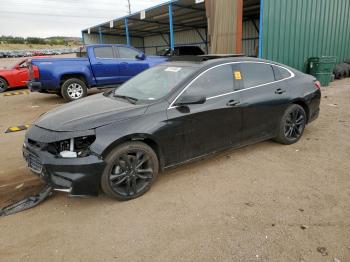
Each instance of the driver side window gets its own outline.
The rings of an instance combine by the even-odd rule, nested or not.
[[[192,83],[190,87],[184,92],[184,95],[197,96],[204,96],[208,98],[228,93],[233,92],[233,87],[234,85],[232,65],[225,65],[223,66],[219,66],[215,68],[211,69],[202,75]]]

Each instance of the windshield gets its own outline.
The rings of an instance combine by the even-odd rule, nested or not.
[[[146,100],[148,101],[157,100],[163,97],[169,93],[177,84],[183,80],[192,73],[198,69],[194,67],[165,66],[156,66],[141,73],[130,80],[115,90],[114,95],[115,96],[132,98],[137,101],[138,100]]]

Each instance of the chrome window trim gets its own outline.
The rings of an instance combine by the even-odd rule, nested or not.
[[[174,104],[179,97],[200,77],[204,74],[213,69],[221,66],[228,65],[244,63],[266,64],[268,65],[275,66],[282,68],[286,70],[290,73],[290,76],[286,78],[279,80],[259,85],[254,86],[240,90],[238,90],[223,94],[214,96],[207,98],[207,100],[209,100],[228,95],[248,90],[253,89],[271,84],[276,83],[290,79],[295,77],[295,74],[289,69],[285,67],[272,63],[265,62],[259,61],[239,61],[237,62],[231,62],[218,65],[209,68],[200,74],[191,81],[176,97],[172,102],[168,108],[167,110],[175,108],[179,107],[178,106],[174,106]]]

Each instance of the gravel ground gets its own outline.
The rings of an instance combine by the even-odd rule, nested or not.
[[[173,169],[162,174],[149,192],[142,197],[128,202],[116,202],[104,196],[89,199],[69,198],[63,193],[57,193],[38,207],[8,217],[0,218],[0,261],[51,261],[248,261],[337,261],[350,262],[350,78],[332,83],[330,88],[323,89],[321,111],[319,119],[307,126],[304,136],[297,144],[285,146],[269,141],[246,147],[235,151],[231,150],[211,158]],[[41,182],[27,170],[21,154],[24,132],[3,134],[8,126],[32,123],[40,114],[63,103],[56,95],[34,94],[5,97],[0,95],[0,156],[0,205],[5,205],[37,190]]]

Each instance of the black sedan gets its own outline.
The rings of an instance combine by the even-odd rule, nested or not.
[[[229,148],[237,148],[265,140],[272,139],[283,144],[292,144],[297,142],[302,135],[306,124],[318,117],[321,93],[319,83],[313,77],[286,66],[274,62],[244,57],[236,57],[209,59],[196,57],[191,61],[172,61],[152,68],[140,74],[114,90],[65,105],[45,114],[38,119],[27,132],[23,148],[23,154],[31,170],[36,173],[57,190],[65,191],[73,195],[98,195],[100,187],[108,196],[121,200],[129,200],[140,196],[150,189],[160,171]]]

